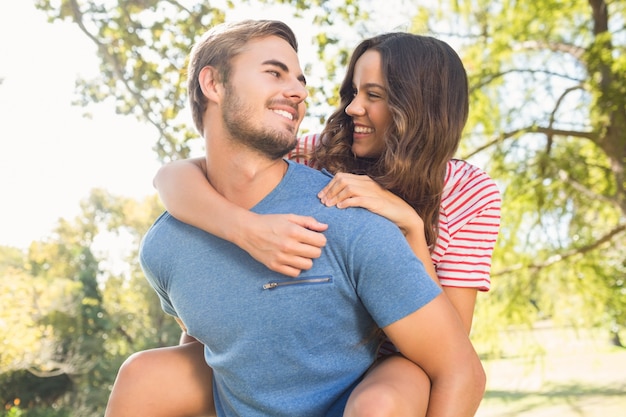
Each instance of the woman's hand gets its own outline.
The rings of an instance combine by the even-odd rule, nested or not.
[[[326,243],[326,237],[321,233],[327,229],[328,225],[318,222],[313,217],[290,214],[268,214],[264,215],[248,212],[251,217],[247,221],[240,223],[239,236],[235,243],[257,260],[265,265],[270,269],[288,276],[296,277],[304,270],[312,268],[313,260],[320,257],[322,249]]]
[[[383,188],[368,176],[343,173],[337,173],[327,186],[318,193],[321,202],[327,206],[335,206],[339,208],[354,207],[361,207],[387,218],[398,226],[406,236],[411,232],[423,232],[423,224],[422,220],[412,207],[402,199],[391,192]]]
[[[338,173],[317,195],[325,206],[335,205],[339,208],[354,207],[362,207],[382,216],[395,223],[404,235],[416,256],[422,261],[427,272],[439,286],[439,283],[426,240],[424,232],[424,223],[422,219],[413,208],[401,198],[382,187],[368,176],[343,173]]]

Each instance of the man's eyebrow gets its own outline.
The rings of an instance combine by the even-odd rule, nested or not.
[[[263,65],[270,65],[279,67],[283,71],[288,73],[289,69],[287,65],[280,61],[272,59],[262,62]],[[299,81],[301,81],[303,85],[306,85],[306,79],[304,75],[300,74],[301,75],[297,77]]]

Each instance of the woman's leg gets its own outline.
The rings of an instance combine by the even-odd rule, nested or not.
[[[136,353],[129,357],[120,368],[108,402],[105,417],[135,417],[140,416],[163,417],[202,417],[215,416],[215,412],[212,393],[212,372],[204,361],[203,346],[199,341],[176,346],[149,350]]]
[[[394,355],[386,358],[371,369],[363,380],[354,390],[348,400],[344,413],[344,417],[381,417],[385,416],[404,417],[422,417],[426,415],[430,392],[430,382],[428,377],[422,369],[407,359],[399,355]]]

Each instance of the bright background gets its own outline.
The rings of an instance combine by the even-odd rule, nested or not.
[[[0,244],[25,248],[32,242],[49,236],[59,218],[72,219],[80,213],[79,201],[88,197],[91,189],[102,188],[115,195],[140,199],[155,192],[151,180],[160,165],[152,148],[157,139],[157,131],[131,117],[115,115],[113,103],[94,104],[87,109],[70,105],[75,96],[75,82],[78,77],[91,78],[97,74],[98,66],[95,47],[77,27],[69,22],[49,24],[44,12],[37,10],[29,0],[0,0],[0,93]],[[293,19],[287,8],[283,13],[280,6],[268,6],[263,9],[239,7],[229,18],[279,18],[290,24],[299,39],[301,63],[311,62],[305,57],[314,52],[307,41],[310,37],[309,26]],[[405,24],[402,13],[394,13],[401,4],[400,0],[388,0],[374,5],[376,18],[366,24],[372,32],[395,30]],[[345,36],[354,39],[355,46],[360,38],[352,31],[346,31]],[[302,126],[311,127],[306,118]]]
[[[95,48],[77,28],[69,23],[48,24],[44,13],[38,10],[27,0],[0,2],[0,90],[0,244],[25,248],[34,240],[48,236],[60,217],[70,219],[80,213],[79,201],[88,197],[91,188],[103,188],[114,194],[140,198],[155,192],[151,185],[152,177],[160,165],[151,149],[156,139],[156,131],[130,117],[116,115],[111,102],[92,106],[93,118],[82,117],[86,109],[72,105],[75,81],[79,75],[88,78],[98,71]]]
[[[98,72],[95,48],[73,24],[47,23],[44,13],[35,9],[29,0],[0,0],[0,98],[0,244],[25,248],[33,241],[42,239],[49,235],[60,217],[70,219],[79,214],[79,201],[88,197],[91,188],[103,188],[114,194],[140,198],[155,192],[151,184],[152,177],[160,165],[151,149],[157,138],[155,131],[129,117],[115,115],[112,103],[98,104],[89,109],[72,106],[75,80],[80,76],[89,78]],[[551,333],[541,328],[531,335],[546,349],[547,355],[536,362],[527,357],[485,362],[489,377],[490,394],[479,412],[480,417],[623,416],[626,405],[624,393],[626,369],[626,351],[608,350],[605,333],[575,334]],[[403,22],[390,22],[377,13],[377,21],[387,30]],[[507,340],[520,341],[520,335],[511,334]],[[92,118],[82,117],[87,110],[93,114]],[[389,1],[377,3],[390,9]]]

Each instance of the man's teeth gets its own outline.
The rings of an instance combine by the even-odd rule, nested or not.
[[[372,133],[373,131],[373,129],[365,127],[359,126],[355,126],[354,131],[356,133]]]
[[[294,118],[293,114],[289,112],[282,110],[274,110],[272,111],[287,118],[290,120],[293,120]]]

